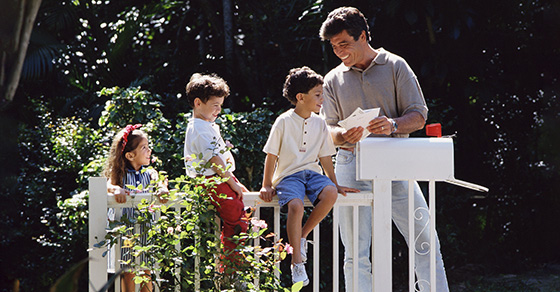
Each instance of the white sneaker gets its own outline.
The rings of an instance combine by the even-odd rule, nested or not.
[[[292,281],[293,283],[294,284],[298,282],[303,282],[303,286],[307,286],[309,283],[309,279],[306,272],[304,263],[299,263],[291,266],[292,277]]]
[[[300,245],[300,251],[302,262],[302,263],[306,263],[307,261],[307,250],[308,248],[307,241],[305,238],[301,238]]]

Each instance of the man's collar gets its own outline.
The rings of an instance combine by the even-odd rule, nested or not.
[[[369,69],[370,68],[375,64],[379,65],[383,65],[387,63],[388,61],[388,53],[385,49],[381,47],[381,48],[377,49],[377,54],[374,58],[371,63],[366,69],[362,69],[352,66],[353,67],[348,67],[343,64],[345,63],[341,63],[340,66],[342,67],[342,71],[344,72],[348,72],[353,69],[358,71],[362,71],[362,72]]]

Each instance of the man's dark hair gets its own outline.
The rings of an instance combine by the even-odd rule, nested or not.
[[[213,96],[226,98],[229,94],[229,87],[225,80],[215,74],[204,75],[199,73],[194,73],[186,86],[187,101],[188,100],[190,106],[194,108],[194,100],[197,98],[201,99],[203,103],[205,103]]]
[[[345,30],[351,36],[357,41],[362,32],[365,31],[367,42],[371,41],[371,38],[366,18],[357,8],[351,7],[340,7],[330,12],[320,29],[320,36],[323,41],[328,40]]]
[[[283,89],[283,96],[288,99],[294,106],[297,102],[296,94],[300,93],[304,93],[305,94],[318,85],[323,85],[323,77],[305,65],[304,67],[291,69],[286,77]]]

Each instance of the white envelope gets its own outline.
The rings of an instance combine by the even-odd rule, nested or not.
[[[351,128],[360,126],[364,128],[364,130],[360,142],[364,139],[371,133],[366,129],[370,121],[379,115],[380,108],[375,108],[364,110],[359,107],[349,116],[344,120],[337,122],[340,126],[347,130],[351,129]]]

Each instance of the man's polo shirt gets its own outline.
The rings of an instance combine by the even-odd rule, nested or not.
[[[415,74],[403,58],[380,48],[378,54],[367,68],[363,70],[355,67],[347,67],[342,63],[327,74],[324,79],[323,91],[324,101],[321,113],[328,125],[335,125],[352,114],[357,107],[365,109],[380,107],[380,116],[386,116],[390,118],[398,118],[412,111],[418,111],[426,120],[428,109],[420,86]],[[409,135],[393,135],[397,137],[406,137]],[[353,144],[346,144],[345,147],[353,147]]]

